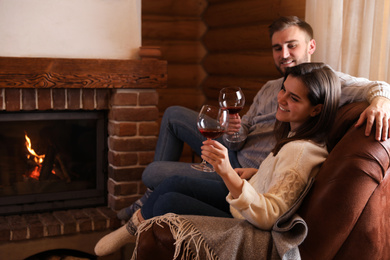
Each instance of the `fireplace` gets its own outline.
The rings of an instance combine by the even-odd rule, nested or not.
[[[167,62],[155,58],[148,54],[140,60],[104,60],[82,59],[32,58],[14,58],[0,57],[0,129],[4,124],[11,129],[6,134],[0,130],[0,141],[7,143],[7,148],[0,147],[0,164],[5,165],[0,171],[0,259],[23,259],[41,252],[59,249],[75,250],[93,254],[93,247],[102,236],[121,225],[116,216],[116,211],[130,204],[139,198],[146,191],[141,179],[142,171],[153,159],[158,132],[158,95],[156,89],[166,87],[167,79]],[[31,148],[38,156],[45,155],[41,167],[31,156],[27,158],[25,145],[27,141],[25,135],[31,140]],[[25,174],[36,168],[45,167],[44,176],[33,177]],[[11,150],[19,156],[17,165],[8,162],[9,152],[3,149]],[[91,147],[78,146],[73,156],[66,147],[76,145],[73,141],[77,143],[87,143]],[[78,135],[70,137],[71,129],[77,129]],[[78,161],[80,154],[85,155],[83,164]],[[61,145],[56,142],[62,138],[66,138]],[[84,164],[79,170],[72,166]],[[34,191],[46,189],[45,192],[38,193]],[[62,162],[66,162],[66,167],[61,168]],[[78,195],[79,199],[74,199],[74,195]]]
[[[0,164],[0,211],[4,214],[16,214],[47,211],[74,208],[98,206],[106,203],[107,152],[106,148],[107,138],[107,126],[106,113],[102,111],[62,111],[60,112],[22,112],[0,113]]]

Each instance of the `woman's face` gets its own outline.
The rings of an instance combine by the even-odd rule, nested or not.
[[[291,127],[291,131],[294,131],[311,117],[318,115],[321,111],[322,107],[322,103],[315,106],[311,105],[311,104],[308,98],[308,90],[307,88],[300,79],[289,75],[285,81],[282,88],[278,94],[277,98],[278,102],[278,107],[276,117],[279,121],[285,122],[289,122]]]

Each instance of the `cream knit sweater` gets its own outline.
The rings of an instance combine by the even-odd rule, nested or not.
[[[315,175],[326,158],[328,154],[325,145],[320,145],[310,141],[304,140],[298,140],[287,143],[283,146],[275,157],[272,153],[264,160],[256,174],[248,181],[244,180],[242,192],[239,198],[235,199],[229,193],[226,199],[230,206],[230,211],[235,218],[245,219],[260,229],[270,230],[275,222],[298,198],[300,194],[304,189],[310,177]]]

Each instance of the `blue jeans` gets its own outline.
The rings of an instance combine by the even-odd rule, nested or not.
[[[181,155],[184,143],[187,143],[199,156],[201,152],[200,146],[205,139],[200,133],[196,125],[198,114],[199,113],[184,107],[176,106],[168,107],[164,113],[161,123],[159,135],[155,152],[154,161],[178,161]]]
[[[206,173],[195,170],[190,167],[191,163],[186,163],[178,162],[181,155],[184,143],[187,143],[192,149],[196,153],[200,156],[202,143],[206,138],[201,135],[196,125],[198,114],[198,112],[179,106],[174,106],[167,108],[162,119],[159,136],[155,153],[154,162],[148,165],[143,173],[142,178],[144,184],[149,188],[154,189],[165,179],[175,175],[188,176],[217,180],[221,180],[219,176],[215,173]],[[232,151],[229,151],[229,158],[233,168],[237,168],[241,167],[238,162],[236,152]],[[218,141],[222,142],[222,138],[219,138]]]
[[[185,215],[199,215],[232,218],[229,205],[226,201],[226,197],[229,192],[225,185],[222,181],[211,180],[207,180],[182,176],[174,176],[165,180],[155,189],[141,209],[141,213],[144,219],[148,219],[156,216],[160,216],[169,213],[173,213]]]

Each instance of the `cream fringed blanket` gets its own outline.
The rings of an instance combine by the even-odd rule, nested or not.
[[[138,245],[139,233],[149,229],[155,224],[166,223],[169,227],[175,241],[175,260],[181,252],[182,259],[190,259],[201,260],[205,259],[212,260],[216,259],[220,260],[255,259],[282,259],[301,260],[298,247],[304,240],[307,234],[307,226],[304,220],[295,213],[313,183],[313,179],[311,179],[299,198],[289,210],[277,220],[271,231],[264,231],[256,228],[247,221],[238,219],[200,216],[186,215],[178,215],[171,213],[150,219],[141,224],[138,228],[136,246]],[[136,251],[135,249],[132,259],[136,259]]]
[[[174,259],[178,259],[179,252],[182,255],[181,259],[195,259],[199,260],[208,259],[212,260],[216,259],[220,260],[237,259],[280,259],[273,245],[270,232],[267,232],[256,229],[249,223],[243,220],[224,218],[197,216],[186,216],[169,213],[163,216],[152,218],[141,225],[138,230],[139,233],[152,227],[153,224],[165,223],[169,226],[175,240],[175,250]],[[134,254],[132,259],[136,259],[136,250],[134,250]],[[137,236],[136,246],[137,246],[139,237]]]
[[[271,232],[261,230],[253,227],[250,223],[244,220],[225,218],[198,216],[187,216],[170,213],[163,216],[156,217],[145,222],[138,228],[138,233],[150,229],[153,224],[157,224],[165,223],[169,226],[175,240],[175,251],[174,258],[176,260],[180,252],[183,259],[195,259],[199,260],[208,259],[212,260],[217,259],[222,260],[251,259],[300,259],[298,247],[303,241],[307,233],[307,228],[303,220],[296,215],[283,227],[276,231],[276,226]],[[136,251],[135,249],[132,259],[136,259]],[[137,235],[136,247],[138,243],[139,236]]]

